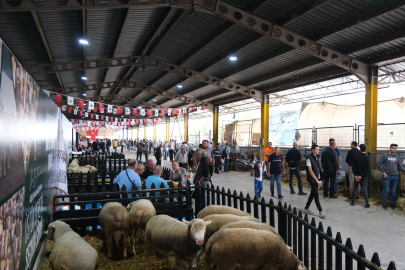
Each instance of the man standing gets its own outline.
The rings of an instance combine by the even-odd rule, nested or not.
[[[114,139],[113,144],[114,153],[115,152],[117,152],[118,143],[117,139]]]
[[[96,154],[94,153],[98,152],[98,140],[94,140],[96,141],[93,141],[92,145],[93,153]]]
[[[128,166],[126,170],[121,172],[114,180],[114,183],[118,184],[121,186],[125,185],[127,191],[135,190],[137,189],[141,189],[142,185],[141,180],[139,176],[135,171],[137,168],[137,161],[134,159],[130,159],[128,163]],[[129,192],[128,197],[128,198],[132,198],[132,194],[130,193]]]
[[[169,157],[171,162],[173,161],[174,156],[175,144],[173,140],[170,140],[169,144],[168,142],[169,153]]]
[[[157,146],[154,150],[154,154],[157,162],[156,165],[161,165],[162,154],[161,149],[162,145],[157,145]]]
[[[329,198],[338,198],[334,193],[334,189],[336,178],[337,173],[340,174],[340,172],[337,154],[335,150],[336,148],[336,143],[335,141],[331,141],[329,147],[328,147],[323,150],[322,155],[321,161],[324,173],[324,183],[323,187],[324,191],[324,198],[327,198],[329,194]],[[330,186],[329,188],[329,184],[330,182]]]
[[[176,157],[175,155],[174,161],[176,161],[180,164],[178,165],[183,168],[188,170],[188,156],[186,152],[185,151],[186,148],[185,145],[182,145],[181,147],[181,151],[177,152]]]
[[[208,142],[207,140],[203,140],[201,147],[201,148],[205,153],[206,151],[206,155],[205,155],[209,162],[209,163],[213,162],[212,153],[210,149],[208,147]],[[196,167],[198,163],[197,156],[197,151],[195,151],[193,159],[194,166]]]
[[[228,173],[229,162],[229,158],[230,150],[229,144],[227,141],[226,143],[222,150],[221,156],[224,160],[224,172]]]
[[[334,187],[334,193],[337,194],[338,192],[338,175],[340,175],[341,165],[341,154],[339,148],[336,147],[335,150],[336,154],[337,153],[339,169],[339,172],[335,172],[337,173],[336,175]],[[336,140],[334,138],[330,138],[329,141],[329,143]],[[324,151],[326,148],[328,147],[324,148]]]
[[[220,145],[220,143],[217,143],[216,146],[216,148],[214,148],[212,153],[213,153],[215,161],[215,173],[218,174],[219,174],[219,168],[221,161],[220,162],[221,156],[221,151],[219,147]]]
[[[293,148],[287,151],[286,158],[285,157],[287,164],[288,162],[289,174],[289,178],[290,194],[295,194],[295,192],[293,186],[293,176],[295,175],[297,179],[299,191],[298,195],[307,195],[307,193],[303,192],[302,184],[302,180],[299,166],[301,158],[301,154],[298,148],[298,142],[293,142]]]
[[[141,162],[142,158],[143,148],[144,150],[144,145],[141,140],[138,144],[137,142],[137,161],[140,162]]]
[[[395,210],[396,194],[396,189],[398,182],[398,170],[405,172],[402,168],[399,159],[399,157],[396,152],[398,145],[396,144],[390,144],[390,152],[382,155],[378,161],[377,165],[377,169],[383,173],[384,178],[383,201],[383,209],[387,209],[386,203],[388,192],[390,190],[391,208]]]
[[[167,160],[168,152],[168,143],[166,140],[163,144],[163,154],[164,160]]]
[[[145,160],[148,160],[148,157],[150,149],[150,142],[147,140],[145,140],[144,144],[144,148]]]
[[[367,156],[366,153],[367,148],[365,144],[361,144],[360,147],[361,153],[354,156],[352,163],[352,167],[353,171],[355,177],[354,188],[351,194],[352,201],[351,204],[353,206],[355,205],[355,201],[356,193],[358,194],[359,185],[362,185],[363,194],[365,201],[365,208],[369,208],[367,189],[368,183],[368,174],[370,169],[371,161],[370,157]]]
[[[171,180],[174,181],[179,182],[184,181],[186,173],[186,169],[182,167],[180,167],[178,162],[177,161],[173,161],[172,164],[172,169]]]
[[[351,150],[348,151],[346,158],[346,163],[347,163],[349,167],[348,166],[349,181],[350,185],[349,190],[350,190],[349,197],[348,199],[352,199],[351,195],[352,196],[354,184],[355,178],[354,180],[353,165],[353,161],[355,156],[359,154],[360,154],[360,152],[357,147],[357,142],[353,141],[351,144]],[[355,199],[358,199],[359,197],[359,193],[360,189],[358,189],[356,194]]]
[[[270,167],[268,163],[268,158],[269,160],[270,155],[274,153],[274,148],[272,146],[272,142],[269,142],[267,147],[265,149],[264,160],[267,167],[267,179],[270,179]],[[248,158],[250,158],[249,156]]]
[[[319,217],[324,218],[327,216],[324,213],[320,204],[319,197],[318,189],[321,185],[321,174],[322,176],[320,161],[319,153],[319,149],[318,145],[311,145],[311,154],[307,158],[306,162],[307,180],[311,186],[311,192],[304,210],[304,213],[311,214],[312,216],[313,212],[309,208],[311,204],[314,198],[316,205],[319,212]]]
[[[106,155],[105,148],[105,142],[101,139],[99,143],[99,148],[102,152],[103,155]]]
[[[107,139],[106,148],[108,156],[109,155],[110,155],[111,141],[110,139]]]
[[[285,170],[283,161],[284,161],[283,157],[280,153],[280,151],[279,147],[276,147],[273,154],[270,155],[268,159],[268,166],[271,168],[266,170],[271,172],[270,173],[270,188],[272,198],[274,195],[274,182],[276,179],[278,198],[280,199],[285,198],[282,196],[281,183],[281,179],[285,174]]]

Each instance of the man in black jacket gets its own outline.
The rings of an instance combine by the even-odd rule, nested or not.
[[[336,174],[337,170],[339,175],[340,173],[339,164],[337,154],[335,151],[336,145],[336,141],[331,141],[329,147],[324,149],[322,153],[322,156],[321,161],[323,169],[324,175],[324,183],[323,187],[324,191],[324,198],[327,198],[329,192],[329,198],[338,198],[334,193],[334,187],[336,179]],[[330,182],[330,186],[329,188],[329,184]]]
[[[349,167],[348,166],[349,181],[350,185],[349,189],[350,191],[348,200],[353,198],[351,197],[354,185],[354,175],[352,167],[353,167],[353,161],[354,157],[358,154],[360,154],[360,152],[357,147],[357,142],[353,141],[351,144],[351,150],[348,151],[346,158],[346,163],[347,163]],[[360,190],[358,189],[357,193],[355,198],[358,199],[359,197],[359,192]]]
[[[154,149],[155,155],[154,153],[156,160],[156,165],[161,165],[161,160],[162,156],[161,147],[164,147],[160,144]]]
[[[365,144],[361,144],[360,147],[361,153],[355,156],[353,160],[353,171],[355,178],[354,188],[351,195],[352,200],[351,205],[354,206],[355,204],[355,195],[360,184],[361,184],[365,201],[365,208],[369,208],[370,206],[368,202],[367,185],[368,187],[368,174],[370,167],[371,161],[370,157],[366,155],[366,152],[367,148]]]
[[[307,193],[303,192],[302,183],[302,177],[301,179],[299,164],[300,166],[301,155],[300,151],[298,149],[298,142],[294,142],[293,144],[293,148],[289,150],[288,151],[285,159],[288,164],[289,172],[289,178],[290,194],[295,194],[295,192],[293,186],[293,176],[295,175],[297,179],[299,191],[298,195],[307,195]]]
[[[312,154],[307,157],[306,164],[307,180],[311,186],[311,192],[304,210],[304,213],[313,214],[313,213],[309,208],[314,198],[316,205],[319,212],[319,217],[324,218],[327,216],[324,213],[320,204],[319,198],[318,189],[321,185],[322,177],[322,171],[320,163],[319,150],[319,146],[314,144],[311,147]]]

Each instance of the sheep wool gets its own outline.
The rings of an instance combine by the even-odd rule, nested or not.
[[[233,269],[237,267],[248,270],[260,269],[283,270],[301,270],[303,265],[298,259],[289,249],[284,242],[280,241],[279,237],[273,233],[268,231],[245,228],[231,228],[229,229],[223,229],[215,233],[208,241],[205,248],[207,266],[213,267],[215,266],[219,269]]]
[[[130,230],[130,234],[132,242],[132,251],[135,255],[135,242],[136,238],[141,238],[146,228],[147,224],[152,217],[156,216],[156,212],[155,208],[152,203],[148,200],[142,199],[134,201],[129,204],[130,209],[129,214]]]
[[[50,262],[54,270],[74,270],[78,269],[85,270],[93,270],[96,266],[96,262],[98,258],[98,254],[96,250],[81,237],[76,233],[65,223],[61,221],[56,221],[48,225],[48,231],[47,235],[48,239],[54,240],[54,245],[49,258]]]
[[[107,242],[108,252],[108,257],[111,258],[112,256],[112,244],[114,239],[117,246],[122,239],[123,245],[123,258],[127,257],[127,239],[129,235],[129,215],[127,209],[119,203],[115,202],[110,202],[103,205],[99,215],[99,223],[102,229],[104,230]]]
[[[216,214],[230,214],[238,216],[250,216],[252,215],[248,213],[234,208],[233,207],[218,205],[211,205],[206,207],[198,213],[197,217],[202,219],[209,215]]]
[[[204,242],[205,227],[211,223],[200,219],[195,219],[192,223],[184,220],[182,222],[166,215],[159,215],[154,217],[147,223],[145,233],[145,240],[148,263],[148,269],[151,270],[151,264],[152,246],[161,254],[166,257],[167,269],[171,269],[168,259],[169,256],[175,256],[177,269],[181,270],[184,269],[184,265],[183,261],[185,261],[190,268],[195,258],[200,251],[201,247]]]
[[[234,228],[249,228],[259,230],[263,230],[268,231],[273,233],[279,237],[281,241],[283,241],[282,237],[281,237],[275,229],[275,228],[265,223],[260,223],[249,221],[240,221],[238,222],[233,222],[225,225],[220,228],[220,230]]]

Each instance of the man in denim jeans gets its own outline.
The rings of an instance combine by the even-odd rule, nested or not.
[[[279,147],[274,148],[274,153],[269,156],[268,161],[268,166],[270,166],[270,188],[272,198],[274,195],[274,182],[276,179],[277,186],[277,190],[278,198],[280,199],[284,198],[281,193],[282,193],[281,188],[281,179],[285,174],[284,164],[283,161],[283,157],[280,153],[280,151]]]
[[[395,209],[396,195],[396,190],[398,182],[398,170],[405,172],[405,170],[401,168],[399,157],[396,153],[396,150],[398,146],[397,144],[390,144],[390,152],[382,155],[378,161],[377,165],[377,169],[383,173],[384,178],[383,201],[383,210],[387,210],[386,202],[387,198],[388,191],[390,191],[391,207],[393,209]]]
[[[305,195],[308,193],[303,192],[302,183],[302,179],[300,173],[300,168],[299,168],[301,157],[302,159],[300,152],[298,148],[298,142],[293,142],[293,148],[289,150],[288,151],[286,155],[286,162],[288,163],[289,171],[289,178],[290,194],[295,194],[295,192],[293,186],[293,176],[295,175],[297,179],[299,192],[298,195]]]

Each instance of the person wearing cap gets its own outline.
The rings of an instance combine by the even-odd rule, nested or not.
[[[221,163],[221,154],[220,143],[217,143],[215,148],[212,151],[213,156],[214,154],[215,164],[215,168],[214,172],[217,174],[219,174],[219,167]]]
[[[396,190],[398,182],[398,170],[405,172],[405,171],[401,166],[400,162],[399,157],[396,152],[398,145],[396,144],[391,144],[389,153],[386,153],[381,156],[377,163],[377,169],[383,173],[384,180],[383,181],[384,185],[383,192],[383,210],[387,210],[386,202],[388,193],[390,190],[390,195],[391,207],[394,211],[395,207],[396,197]]]
[[[184,144],[182,145],[181,146],[181,151],[177,152],[176,157],[175,155],[174,161],[177,161],[179,164],[179,166],[187,170],[189,169],[188,164],[188,156],[185,150],[186,150],[186,148]]]

